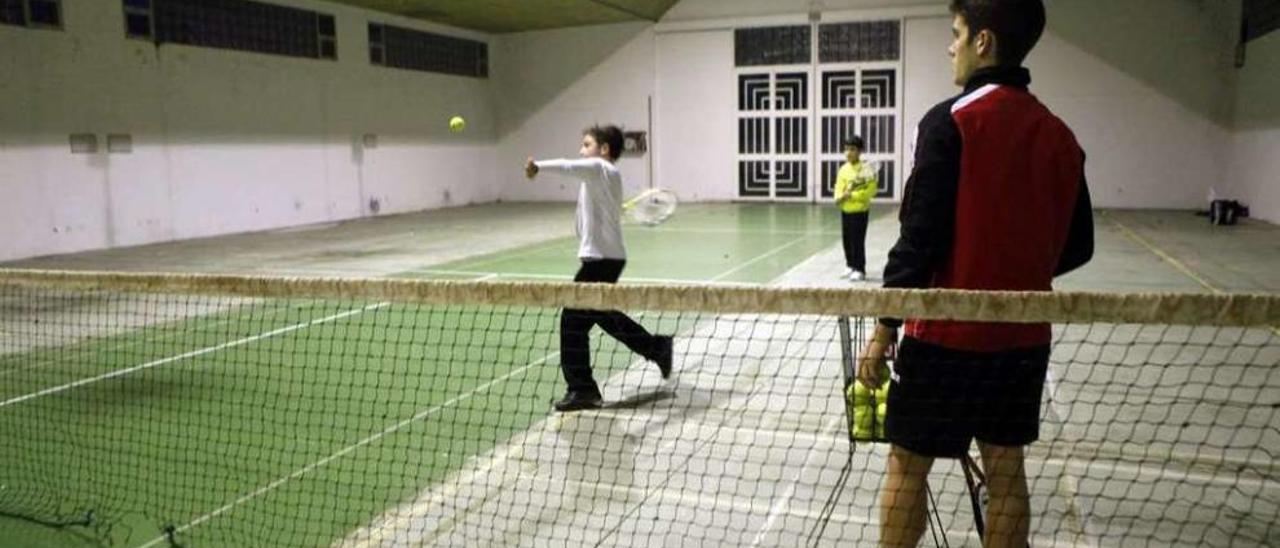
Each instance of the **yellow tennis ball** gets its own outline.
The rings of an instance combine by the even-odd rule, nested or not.
[[[852,433],[852,439],[857,440],[866,441],[874,438],[873,425],[871,418],[868,413],[860,413],[854,415],[854,423]]]
[[[452,132],[460,132],[466,129],[466,123],[465,119],[460,116],[455,116],[450,119],[449,123],[449,127]]]

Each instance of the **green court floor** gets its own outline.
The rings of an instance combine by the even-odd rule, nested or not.
[[[213,302],[200,298],[150,296],[42,295],[27,293],[0,294],[0,300],[40,319],[32,309],[56,308],[56,315],[30,334],[63,342],[0,354],[0,439],[0,513],[0,546],[167,545],[166,528],[182,546],[327,545],[434,484],[547,415],[549,401],[563,389],[558,369],[557,310],[480,307],[420,307],[381,303],[298,300]],[[838,241],[835,212],[806,206],[746,205],[735,208],[690,206],[662,227],[627,226],[629,263],[623,282],[764,283]],[[475,279],[569,279],[576,268],[576,239],[561,238],[404,272],[399,276]],[[610,339],[593,338],[597,375],[601,379],[631,366],[637,359]],[[636,317],[655,331],[680,333],[695,328],[697,315]],[[92,325],[129,316],[149,318],[134,328],[90,334]],[[93,512],[93,525],[56,528],[39,522],[72,520]]]
[[[636,283],[765,283],[810,257],[836,243],[839,238],[839,219],[835,209],[796,205],[744,204],[733,207],[695,204],[683,207],[670,221],[655,227],[632,224],[624,225],[624,237],[628,250],[628,263],[621,281]],[[537,244],[404,272],[402,276],[439,279],[570,280],[578,266],[576,237],[561,237]]]

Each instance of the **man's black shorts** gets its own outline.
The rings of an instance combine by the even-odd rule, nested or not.
[[[1050,351],[1049,345],[991,353],[982,353],[954,350],[907,337],[899,345],[887,406],[886,435],[891,442],[920,455],[957,458],[966,454],[973,439],[1000,446],[1024,446],[1038,439],[1041,399]]]

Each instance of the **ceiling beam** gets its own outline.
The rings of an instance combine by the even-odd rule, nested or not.
[[[608,0],[588,0],[594,3],[643,20],[653,21],[657,22],[657,19],[647,15],[638,12],[624,6],[618,5]]]

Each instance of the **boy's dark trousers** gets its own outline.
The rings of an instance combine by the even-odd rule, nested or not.
[[[869,212],[846,213],[842,211],[842,234],[843,246],[847,267],[859,272],[866,273],[865,240],[869,219]]]
[[[566,308],[562,312],[560,338],[562,372],[567,384],[567,390],[590,394],[600,394],[599,388],[593,378],[590,363],[589,332],[594,325],[598,325],[634,352],[648,359],[654,359],[656,337],[626,315],[618,311],[602,311]],[[616,283],[626,263],[624,260],[610,259],[584,260],[574,279],[575,282],[593,282]]]

